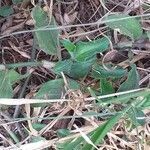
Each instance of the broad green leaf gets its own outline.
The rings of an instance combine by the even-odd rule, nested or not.
[[[100,82],[101,94],[104,95],[110,94],[115,92],[115,91],[110,81],[109,81],[104,78],[100,80]]]
[[[55,55],[57,54],[58,40],[58,34],[59,34],[58,30],[52,30],[46,29],[48,30],[42,30],[42,29],[51,28],[57,27],[56,24],[55,20],[53,16],[51,17],[51,21],[49,21],[49,18],[46,12],[42,11],[44,10],[38,6],[37,6],[33,8],[32,12],[32,16],[35,22],[35,30],[41,29],[40,31],[37,31],[35,32],[37,40],[38,40],[39,47],[46,53],[48,54]]]
[[[118,113],[118,115],[111,117],[107,122],[100,126],[96,129],[95,130],[90,139],[91,139],[92,142],[96,145],[102,142],[102,141],[107,134],[119,120],[122,116],[124,116],[127,111],[130,110],[130,106],[129,108],[125,108],[121,113]],[[82,150],[94,150],[93,146],[87,143],[83,146]]]
[[[37,93],[36,92],[35,98],[44,99],[59,99],[62,95],[64,92],[64,80],[62,79],[54,79],[56,80],[51,80],[43,84]],[[75,81],[71,79],[67,79],[68,85],[70,90],[71,89],[78,89],[80,88],[79,84]]]
[[[150,92],[149,90],[149,95],[146,96],[143,100],[141,105],[140,106],[141,109],[150,108]]]
[[[54,79],[56,80],[51,80],[43,84],[37,93],[36,93],[34,98],[37,99],[57,99],[61,98],[61,97],[64,92],[64,83],[63,79]],[[38,104],[33,104],[32,107],[44,107],[48,105],[48,103],[40,104],[36,103]]]
[[[68,52],[72,52],[75,51],[76,47],[75,44],[73,44],[70,40],[66,39],[62,39],[64,40],[61,40],[61,42],[65,48]]]
[[[54,79],[56,80],[51,80],[43,84],[37,93],[36,92],[35,98],[42,99],[59,99],[61,96],[64,90],[64,83],[63,79]]]
[[[69,135],[70,134],[72,133],[67,129],[58,129],[57,131],[57,135],[60,137],[65,137]]]
[[[120,86],[118,91],[121,92],[122,91],[126,91],[135,89],[139,88],[139,75],[136,68],[136,65],[132,65],[132,69],[129,71],[128,76],[128,77],[125,82],[123,82]]]
[[[74,80],[67,78],[68,88],[71,89],[75,90],[80,89],[80,84]]]
[[[62,72],[67,75],[76,79],[82,78],[87,75],[90,70],[93,63],[94,63],[94,59],[82,62],[77,62],[70,59],[62,61],[61,61],[57,63],[56,64],[54,68],[53,69],[53,70],[55,73],[60,75],[61,73]]]
[[[92,67],[93,61],[94,60],[88,60],[90,61],[78,62],[74,62],[71,67],[70,76],[76,79],[82,78],[86,76],[88,74]]]
[[[76,46],[69,40],[68,39],[65,39],[61,40],[61,42],[65,48],[69,53],[72,59],[76,59],[74,58],[75,56],[74,57],[75,54]]]
[[[1,82],[0,89],[0,98],[12,98],[13,96],[13,92],[12,85],[19,80],[27,76],[23,76],[17,73],[16,71],[12,70],[7,70],[5,71],[0,71],[0,84]]]
[[[7,5],[8,6],[4,6],[0,7],[0,16],[4,17],[8,17],[9,15],[13,14],[14,11],[13,11],[12,7]]]
[[[97,79],[106,78],[119,78],[123,77],[126,73],[126,70],[125,70],[121,68],[116,68],[112,70],[107,70],[101,66],[97,64],[93,66],[92,71],[92,76]]]
[[[65,87],[64,89],[65,84],[63,79],[54,79],[56,80],[51,80],[43,84],[37,93],[36,93],[34,98],[39,99],[57,99],[62,98],[60,97],[64,94],[65,90]],[[79,84],[75,81],[71,79],[67,79],[68,87],[70,89],[77,90],[75,89],[80,89],[80,88]],[[45,104],[37,104],[39,103],[31,105],[34,107],[43,107],[49,104],[43,103]]]
[[[8,72],[7,71],[5,72],[6,71],[1,71],[0,74],[0,84],[1,82],[0,89],[0,98],[12,98],[13,96],[13,91],[10,78],[8,78]]]
[[[150,89],[145,89],[145,93],[146,91],[149,93],[145,94],[147,93],[140,94],[142,95],[137,98],[137,99],[141,99],[141,102],[137,105],[136,106],[137,109],[144,110],[150,108]]]
[[[145,124],[145,119],[138,119],[138,117],[141,118],[139,117],[144,118],[145,116],[145,115],[142,110],[141,110],[137,108],[131,108],[133,109],[129,110],[127,114],[129,115],[127,116],[131,119],[134,129],[136,125],[136,127],[140,125],[141,125],[141,126]]]
[[[27,77],[29,74],[22,75],[18,74],[15,70],[11,69],[13,70],[9,70],[7,73],[8,78],[9,78],[12,85],[17,81]]]
[[[106,38],[100,38],[102,39],[93,40],[95,41],[85,42],[78,42],[76,45],[76,49],[75,56],[76,60],[80,61],[84,61],[90,59],[94,56],[95,56],[96,53],[100,53],[106,51],[108,49],[109,45],[109,40]]]
[[[37,123],[33,123],[32,125],[35,130],[39,131],[45,127],[46,125],[47,124]]]
[[[61,75],[61,71],[62,72],[65,74],[69,75],[70,73],[73,62],[71,59],[67,59],[67,60],[57,62],[53,69],[53,70],[56,74]]]
[[[124,14],[112,14],[108,16],[103,20],[106,21],[106,25],[111,28],[114,29],[116,29],[121,33],[130,37],[134,40],[135,40],[141,37],[143,32],[142,29],[140,22],[131,16]]]
[[[5,78],[4,80],[3,78],[3,82],[0,78],[0,81],[2,81],[0,87],[0,98],[12,98],[13,96],[13,90],[11,85],[10,80]]]

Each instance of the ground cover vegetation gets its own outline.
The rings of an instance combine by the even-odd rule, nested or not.
[[[0,0],[0,110],[0,149],[5,150],[27,149],[36,150],[42,149],[49,150],[105,150],[146,150],[150,149],[150,88],[150,4],[150,0]]]

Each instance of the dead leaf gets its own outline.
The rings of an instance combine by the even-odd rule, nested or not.
[[[64,14],[64,18],[65,24],[68,24],[66,25],[73,23],[75,20],[77,16],[78,12],[74,12],[73,14],[69,15],[66,13]]]
[[[23,22],[21,23],[11,27],[7,28],[7,30],[4,30],[2,33],[2,35],[8,35],[13,32],[18,30],[23,29],[25,22]]]
[[[31,58],[26,52],[22,52],[19,48],[20,47],[16,47],[15,44],[10,41],[8,43],[10,44],[11,48],[17,52],[24,57],[30,59]]]
[[[28,43],[31,47],[33,44],[33,39],[30,39],[25,42]]]
[[[12,26],[12,18],[10,16],[10,18],[6,20],[6,23],[5,21],[1,27],[1,33],[2,33],[8,29],[8,28]]]
[[[33,26],[34,24],[34,20],[32,19],[28,19],[25,23],[26,25]]]
[[[26,0],[22,2],[21,7],[21,8],[26,9],[31,2],[29,1],[31,0]]]
[[[142,5],[143,4],[143,0],[134,0],[130,5],[125,8],[124,12],[127,14],[128,14],[132,11],[136,9]]]

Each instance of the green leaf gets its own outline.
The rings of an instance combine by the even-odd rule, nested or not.
[[[64,83],[63,79],[54,79],[56,80],[51,80],[43,84],[39,90],[35,95],[35,99],[57,99],[61,98],[62,95],[64,91]],[[40,104],[36,103],[38,104],[33,104],[32,107],[44,107],[48,105],[48,103]]]
[[[145,98],[143,101],[142,106],[144,108],[149,108],[150,106],[150,92],[149,95],[146,97]]]
[[[67,81],[69,89],[71,89],[75,90],[80,89],[80,84],[74,80],[67,78]]]
[[[43,84],[37,93],[36,92],[35,98],[40,99],[59,99],[61,96],[63,92],[64,88],[64,83],[63,79],[54,79],[56,80],[51,80]]]
[[[85,42],[78,42],[76,45],[76,49],[75,56],[76,60],[80,61],[84,61],[90,59],[95,55],[97,54],[95,53],[100,53],[105,51],[107,50],[109,46],[109,42],[108,38],[100,38],[102,39],[93,40],[95,41]]]
[[[57,54],[58,41],[58,37],[59,33],[58,30],[51,30],[47,29],[47,30],[36,31],[36,33],[35,31],[36,37],[38,41],[39,46],[44,52],[48,54],[55,55]],[[41,29],[52,28],[57,27],[56,24],[55,20],[53,16],[51,18],[51,22],[49,22],[49,19],[46,12],[42,11],[44,10],[38,6],[37,6],[33,8],[32,12],[32,16],[35,22],[35,30],[37,29]]]
[[[138,119],[138,117],[141,118],[139,117],[144,118],[145,116],[145,115],[142,110],[141,110],[137,108],[132,108],[132,109],[127,112],[129,113],[127,113],[129,118],[131,119],[132,123],[134,126],[133,125],[134,129],[136,125],[136,127],[141,125],[142,127],[145,123],[145,119]]]
[[[112,14],[108,16],[103,20],[106,21],[106,25],[111,28],[114,29],[120,30],[119,31],[119,32],[130,37],[134,40],[139,38],[141,37],[143,32],[142,29],[140,22],[131,16],[124,14]]]
[[[82,78],[86,76],[88,74],[92,67],[93,61],[94,60],[88,60],[90,61],[78,62],[74,62],[71,67],[70,76],[76,79]]]
[[[0,7],[0,16],[4,17],[8,17],[9,15],[13,14],[14,11],[13,11],[12,7],[7,5],[8,6],[4,6]]]
[[[100,126],[96,129],[95,130],[90,139],[91,139],[92,142],[96,145],[100,143],[101,141],[102,143],[102,141],[106,135],[119,120],[123,115],[124,117],[124,115],[130,108],[130,107],[125,109],[120,113],[118,113],[118,115],[111,117],[107,122]],[[93,146],[87,143],[83,146],[82,150],[93,150]]]
[[[60,79],[51,80],[43,84],[39,90],[35,95],[35,98],[40,99],[57,99],[61,98],[62,94],[63,94],[65,89],[64,88],[64,80],[60,78]],[[71,89],[80,89],[80,85],[75,81],[71,79],[67,78],[68,88]]]
[[[75,51],[76,47],[71,41],[67,39],[63,39],[62,41],[61,39],[61,42],[65,48],[68,52],[72,52]]]
[[[7,73],[7,75],[10,80],[11,85],[12,85],[17,81],[27,77],[29,74],[22,75],[18,74],[15,70],[11,69],[13,70],[9,70]]]
[[[69,135],[70,134],[71,134],[69,130],[67,129],[58,129],[57,131],[57,135],[60,137],[65,137]]]
[[[0,84],[1,82],[0,89],[0,98],[12,98],[13,96],[13,92],[12,85],[19,80],[27,76],[23,76],[17,73],[16,71],[12,70],[7,70],[5,71],[0,71]]]
[[[150,93],[149,91],[149,95],[148,95],[144,98],[140,107],[142,109],[150,108]]]
[[[87,75],[90,70],[93,63],[94,63],[94,59],[82,62],[77,62],[70,59],[62,61],[61,61],[57,63],[56,64],[54,68],[53,67],[53,71],[57,74],[60,75],[61,73],[62,72],[67,75],[76,79],[82,78]]]
[[[3,81],[0,79],[1,85],[0,85],[0,98],[12,98],[13,97],[13,89],[12,89],[11,83],[10,83],[10,80],[7,79],[5,79]],[[2,81],[2,82],[1,82]]]
[[[1,82],[0,89],[0,98],[12,98],[13,96],[13,92],[12,85],[11,81],[12,81],[10,77],[9,75],[8,77],[9,71],[0,71],[0,84]]]
[[[65,91],[64,84],[65,86],[64,81],[63,79],[54,79],[56,80],[51,80],[43,84],[39,90],[35,95],[35,98],[38,99],[57,99],[61,98],[62,94],[63,95]],[[75,81],[71,79],[67,79],[68,87],[70,89],[80,89],[80,88],[79,84]],[[34,104],[31,106],[36,107],[43,107],[47,105],[48,104]]]
[[[71,59],[67,59],[67,60],[57,62],[53,69],[54,73],[59,74],[57,75],[61,75],[61,71],[62,72],[65,74],[69,75],[71,71],[71,68],[73,64],[73,61]]]
[[[132,65],[132,69],[129,71],[128,76],[128,77],[125,82],[123,82],[120,86],[118,91],[120,92],[123,91],[131,90],[139,88],[139,75],[136,68],[136,65]]]
[[[69,53],[72,59],[74,59],[75,55],[74,57],[74,53],[76,49],[76,47],[71,41],[67,39],[63,39],[62,41],[61,39],[61,42],[65,48]]]
[[[35,130],[39,131],[45,127],[46,125],[47,124],[37,123],[33,123],[32,125]]]
[[[116,68],[112,70],[107,70],[101,66],[97,64],[95,64],[92,69],[92,76],[97,79],[106,78],[121,78],[122,77],[126,74],[126,70],[125,70],[121,68]]]
[[[110,81],[109,81],[104,78],[105,79],[101,79],[100,82],[101,94],[104,95],[110,94],[115,92],[115,91]]]

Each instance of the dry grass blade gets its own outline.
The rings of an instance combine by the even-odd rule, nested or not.
[[[56,140],[52,140],[50,141],[40,141],[32,143],[23,144],[17,148],[15,147],[16,148],[10,147],[9,149],[7,148],[2,149],[4,150],[28,150],[26,149],[35,150],[42,150],[46,148],[48,148],[52,146],[53,146],[54,142],[56,142]]]
[[[2,98],[2,100],[1,98],[2,102],[0,102],[0,104],[5,105],[18,105],[29,104],[33,104],[40,103],[38,104],[46,103],[50,103],[65,102],[69,101],[71,100],[63,99],[52,99],[48,100],[36,99],[8,99]]]
[[[0,104],[3,105],[19,105],[28,104],[32,104],[41,103],[39,104],[46,103],[50,103],[65,102],[70,102],[73,100],[69,99],[48,99],[50,100],[46,99],[48,100],[42,99],[22,99],[24,98],[18,99],[12,99],[0,98]],[[84,98],[85,101],[92,101],[97,99],[98,97],[98,99],[102,99],[116,96],[127,94],[136,92],[141,91],[147,90],[144,88],[140,88],[142,89],[137,89],[124,92],[120,92],[112,94],[105,95],[96,97],[97,98],[94,97]]]

